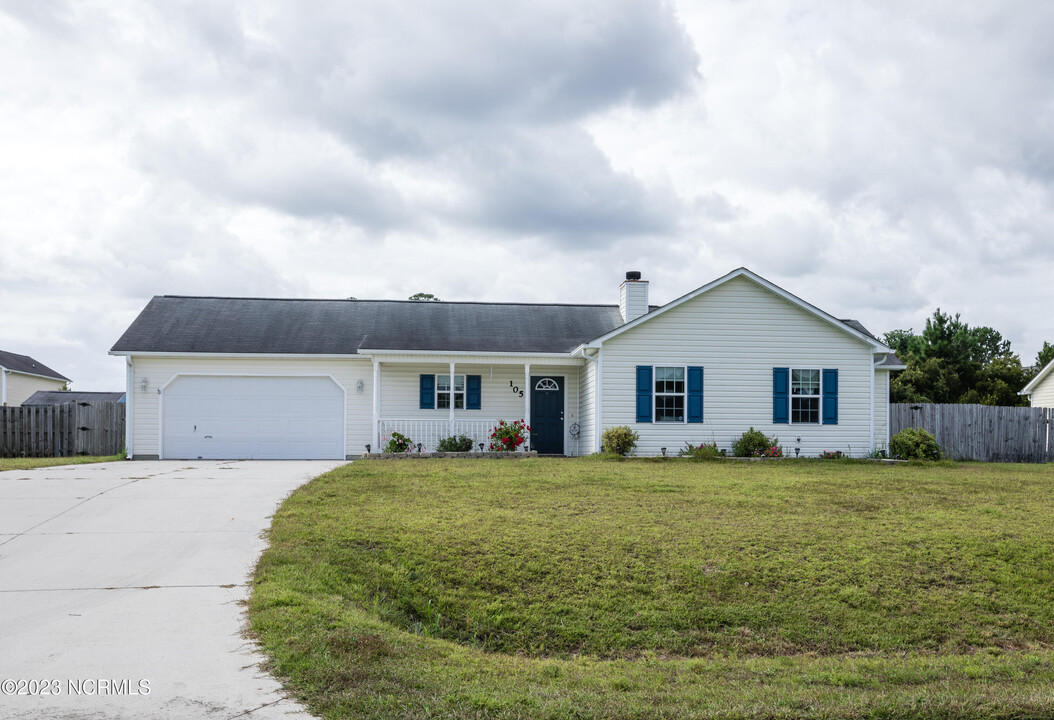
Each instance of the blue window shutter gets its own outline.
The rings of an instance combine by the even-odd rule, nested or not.
[[[838,424],[838,369],[822,369],[822,424]]]
[[[435,376],[430,374],[420,374],[420,409],[435,409]]]
[[[653,387],[652,382],[653,374],[653,370],[651,366],[637,366],[636,371],[636,421],[639,423],[648,423],[652,422],[652,395]]]
[[[789,423],[789,412],[790,400],[789,395],[790,373],[789,368],[773,368],[773,423]]]
[[[481,409],[481,375],[468,375],[466,378],[466,409],[471,410],[477,410]]]
[[[703,422],[703,397],[704,371],[702,367],[687,367],[687,422],[692,423],[699,423]]]

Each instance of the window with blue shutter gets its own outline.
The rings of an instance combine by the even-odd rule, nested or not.
[[[419,405],[420,409],[435,409],[435,375],[429,374],[422,374],[420,377],[420,396]]]
[[[481,409],[481,386],[482,384],[480,375],[468,375],[466,379],[466,409],[471,410],[477,410]]]
[[[703,392],[704,372],[702,367],[687,367],[687,422],[692,423],[703,423]]]
[[[648,423],[652,422],[652,366],[637,366],[636,371],[636,422],[641,423]]]
[[[822,372],[823,377],[822,382],[822,424],[837,424],[838,420],[838,369],[824,369]]]
[[[773,368],[773,423],[789,423],[790,415],[790,404],[789,400],[790,394],[790,372],[789,368]]]

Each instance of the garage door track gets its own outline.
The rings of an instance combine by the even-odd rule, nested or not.
[[[279,502],[299,485],[341,463],[321,461],[157,461],[77,465],[0,473],[0,718],[117,718],[309,718],[300,706],[283,696],[278,683],[258,667],[262,657],[244,637],[243,601],[248,597],[248,577],[265,544],[261,536]]]

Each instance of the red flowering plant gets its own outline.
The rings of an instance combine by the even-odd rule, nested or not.
[[[489,449],[493,451],[515,451],[527,441],[531,428],[522,419],[509,423],[502,420],[491,430]]]

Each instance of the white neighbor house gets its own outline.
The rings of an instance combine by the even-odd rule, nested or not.
[[[533,430],[530,447],[544,454],[582,455],[600,451],[603,429],[625,424],[640,434],[637,454],[674,453],[686,443],[717,442],[723,449],[750,426],[777,436],[789,455],[798,447],[804,457],[835,449],[858,457],[888,444],[889,371],[904,368],[891,350],[855,321],[837,319],[742,267],[661,307],[648,306],[648,283],[632,272],[621,285],[619,305],[504,304],[350,300],[299,300],[158,296],[152,300],[109,352],[127,358],[128,455],[137,458],[353,458],[370,447],[376,452],[389,432],[398,430],[431,451],[440,437],[464,433],[483,443],[498,420],[527,419]]]
[[[1028,396],[1032,407],[1054,407],[1054,360],[1051,360],[1018,394]]]
[[[18,406],[38,391],[58,391],[66,388],[70,380],[47,366],[28,356],[8,352],[0,351],[0,406]]]

